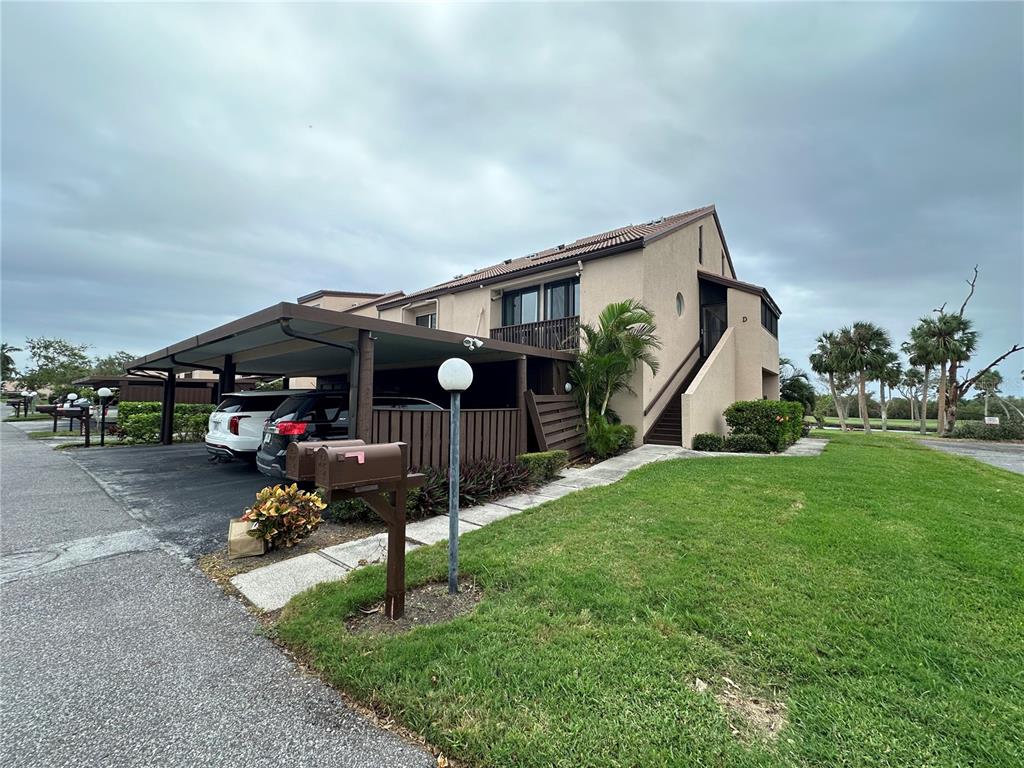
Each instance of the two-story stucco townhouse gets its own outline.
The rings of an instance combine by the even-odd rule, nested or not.
[[[725,432],[722,410],[736,400],[779,399],[778,307],[765,288],[738,280],[715,207],[709,206],[636,225],[631,225],[502,262],[409,295],[399,294],[371,299],[358,308],[363,311],[375,306],[379,318],[538,347],[569,349],[578,347],[578,322],[594,323],[602,309],[611,302],[628,298],[639,299],[654,313],[662,345],[658,374],[644,368],[636,370],[630,390],[619,393],[611,404],[623,421],[637,427],[637,441],[690,445],[694,434],[709,431]]]

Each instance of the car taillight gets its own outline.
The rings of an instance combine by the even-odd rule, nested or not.
[[[305,422],[289,421],[281,421],[276,423],[276,430],[279,435],[300,435],[305,433],[307,424]]]
[[[249,415],[235,415],[230,417],[228,426],[230,434],[239,435],[239,421],[244,418],[249,418]]]

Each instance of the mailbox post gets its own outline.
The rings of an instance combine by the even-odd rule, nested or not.
[[[286,458],[286,476],[297,481],[315,480],[316,485],[323,489],[328,502],[340,497],[361,498],[388,524],[387,580],[384,611],[387,618],[398,619],[404,614],[405,576],[406,504],[408,489],[423,486],[424,475],[409,473],[409,455],[406,443],[366,445],[362,440],[331,441],[298,443],[289,446]]]
[[[449,358],[438,368],[438,381],[443,388],[451,393],[450,426],[450,435],[449,442],[450,450],[448,471],[449,479],[449,497],[448,504],[449,526],[448,551],[448,590],[451,595],[458,594],[458,538],[459,504],[460,448],[461,393],[471,385],[473,378],[473,371],[468,362],[459,358]]]

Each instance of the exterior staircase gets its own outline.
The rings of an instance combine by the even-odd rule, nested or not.
[[[652,444],[680,446],[682,442],[681,397],[702,367],[707,357],[700,357],[680,385],[654,424],[645,436],[644,443]]]

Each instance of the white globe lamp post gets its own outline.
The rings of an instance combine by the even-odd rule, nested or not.
[[[438,382],[451,396],[450,424],[449,485],[449,528],[448,551],[449,556],[448,577],[449,594],[458,594],[458,532],[460,453],[460,397],[462,392],[469,388],[473,380],[473,371],[468,362],[459,358],[449,358],[438,368]]]
[[[103,447],[105,439],[105,419],[107,411],[107,405],[109,400],[112,395],[112,390],[105,386],[97,389],[97,396],[99,397],[101,410],[100,415],[100,446]]]

